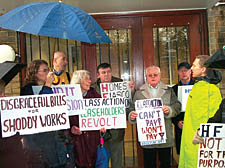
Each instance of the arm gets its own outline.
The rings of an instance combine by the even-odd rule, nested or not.
[[[169,107],[168,108],[168,112],[166,114],[164,111],[165,117],[166,118],[171,118],[177,116],[180,112],[181,108],[181,104],[178,100],[177,97],[172,89],[170,87],[170,104],[165,106]]]

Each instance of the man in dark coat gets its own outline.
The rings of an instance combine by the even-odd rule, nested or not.
[[[191,78],[191,73],[190,69],[191,67],[189,63],[187,62],[183,62],[178,65],[178,72],[179,80],[178,84],[174,85],[173,88],[174,91],[177,97],[178,94],[178,86],[193,85],[194,83],[194,82]],[[182,112],[181,113],[172,119],[172,121],[175,127],[175,135],[176,145],[176,149],[178,156],[180,153],[180,149],[181,139],[182,131],[184,116],[184,114],[186,113]]]
[[[114,168],[122,168],[122,155],[124,139],[125,129],[110,129],[112,130],[107,130],[106,135],[111,134],[111,140],[109,137],[109,140],[104,143],[104,145],[107,149],[111,151],[111,167]],[[101,63],[97,68],[97,78],[98,78],[94,84],[91,86],[96,89],[96,90],[101,96],[100,87],[100,83],[101,83],[122,82],[123,80],[119,78],[112,76],[112,72],[111,65],[107,63]],[[134,85],[131,81],[129,84],[131,91],[134,91]]]

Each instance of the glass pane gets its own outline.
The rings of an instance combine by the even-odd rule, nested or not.
[[[167,84],[174,84],[178,82],[177,67],[178,64],[184,61],[190,62],[189,45],[189,38],[188,31],[189,31],[187,26],[182,26],[178,27],[163,27],[153,28],[154,47],[155,59],[155,64],[161,67],[162,76],[161,77],[162,81]]]
[[[112,43],[111,44],[105,43],[100,43],[96,45],[97,53],[97,64],[103,63],[105,62],[110,63],[112,67],[112,71],[114,76],[119,77],[125,80],[131,80],[132,78],[132,70],[133,65],[131,60],[131,30],[129,29],[122,29],[118,30],[109,30],[105,31],[112,41]]]
[[[42,59],[48,62],[50,67],[52,66],[52,58],[54,51],[62,51],[66,53],[68,57],[68,62],[67,71],[69,72],[73,72],[76,70],[82,69],[81,54],[81,43],[77,41],[61,39],[52,38],[48,37],[32,35],[27,34],[26,36],[27,56],[27,63],[31,62],[33,60],[38,59]]]

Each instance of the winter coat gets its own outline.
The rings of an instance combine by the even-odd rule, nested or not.
[[[2,137],[1,132],[0,135],[0,168],[17,168],[15,167],[22,168],[27,168],[25,155],[21,142],[22,136],[18,135],[17,134],[11,137],[3,138]],[[0,126],[0,132],[1,130],[1,124]]]
[[[177,154],[180,154],[180,146],[181,142],[182,128],[181,130],[178,126],[179,121],[183,121],[184,119],[185,112],[180,112],[180,114],[173,118],[172,119],[172,123],[174,124],[175,136],[176,148]],[[177,97],[178,93],[178,86],[184,86],[186,85],[182,85],[181,81],[178,81],[180,82],[172,87]],[[194,84],[194,80],[191,80],[189,84],[187,85],[192,85]]]
[[[66,165],[67,159],[66,155],[67,155],[66,147],[65,146],[63,142],[58,139],[56,131],[50,131],[52,132],[36,133],[38,134],[26,135],[24,137],[24,146],[27,153],[29,167],[46,168],[52,168],[60,166]],[[21,95],[34,95],[32,87],[36,85],[33,83],[29,83],[31,84],[28,84],[22,88],[21,89]],[[52,94],[53,92],[51,88],[46,86],[43,86],[39,94]]]
[[[97,151],[97,147],[100,143],[100,132],[98,131],[82,131],[82,134],[80,135],[75,135],[71,133],[71,140],[74,146],[75,156],[75,162],[77,166],[81,167],[85,167],[90,168],[94,167],[96,161]],[[101,97],[96,91],[94,88],[90,88],[90,89],[87,93],[87,95],[83,98],[99,98]],[[79,118],[76,114],[75,116],[70,116],[70,127],[76,126],[79,127]]]
[[[111,133],[112,137],[110,140],[107,141],[111,142],[119,142],[124,140],[125,130],[126,129],[109,129],[111,130],[107,130]],[[96,89],[97,93],[101,95],[100,88],[100,83],[101,83],[100,79],[96,79],[98,80],[91,86]],[[123,82],[123,80],[119,78],[112,76],[112,78],[111,82]]]
[[[182,136],[180,156],[179,163],[179,168],[193,168],[197,167],[198,153],[198,151],[199,145],[193,145],[192,142],[193,137],[196,131],[200,128],[200,124],[203,123],[207,123],[209,119],[213,117],[216,113],[217,109],[218,109],[221,102],[221,96],[219,88],[216,84],[220,82],[221,80],[221,74],[217,71],[211,71],[207,76],[203,77],[196,78],[196,82],[193,87],[189,95],[186,107]]]
[[[165,148],[174,146],[174,141],[172,131],[172,117],[173,117],[177,116],[180,112],[181,108],[181,105],[176,96],[172,88],[169,87],[164,84],[165,83],[160,82],[158,85],[159,88],[157,98],[161,98],[163,103],[163,105],[165,105],[169,107],[169,114],[165,115],[164,113],[165,124],[166,132],[167,140],[166,138],[166,143],[143,146],[143,148]],[[137,91],[136,92],[133,99],[133,102],[130,108],[130,111],[135,111],[135,101],[138,100],[146,99],[150,99],[153,97],[152,96],[149,85],[150,84],[146,83],[145,84],[141,86],[139,90]],[[132,121],[128,120],[132,123],[134,123],[134,121]],[[127,118],[130,119],[130,117]],[[130,116],[131,112],[129,115]]]

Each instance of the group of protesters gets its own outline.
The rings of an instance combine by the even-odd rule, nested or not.
[[[172,124],[174,124],[175,130],[176,145],[177,153],[180,154],[179,164],[179,168],[192,168],[197,166],[198,151],[198,147],[197,143],[203,143],[202,139],[199,135],[200,124],[210,122],[221,122],[221,113],[224,109],[223,105],[219,108],[222,98],[217,84],[221,81],[221,76],[220,72],[213,70],[208,70],[204,64],[210,57],[205,55],[197,56],[191,68],[189,63],[183,62],[178,65],[178,73],[180,80],[178,84],[173,87],[169,87],[161,81],[161,75],[160,68],[153,65],[145,69],[146,83],[136,90],[133,82],[128,83],[133,96],[131,107],[127,110],[129,123],[135,124],[138,114],[135,110],[135,100],[161,98],[163,103],[162,110],[164,114],[166,133],[166,143],[143,146],[144,164],[144,168],[156,168],[158,157],[160,168],[167,168],[171,166],[171,149],[175,144],[173,134]],[[66,130],[54,131],[21,136],[18,134],[12,137],[0,139],[0,167],[5,168],[17,167],[26,168],[94,168],[96,163],[97,147],[100,143],[100,135],[105,134],[105,142],[104,146],[110,151],[111,165],[112,168],[122,168],[122,157],[125,129],[113,129],[107,130],[103,128],[98,131],[81,131],[79,127],[79,116],[69,116],[70,124],[70,129]],[[100,64],[97,68],[97,81],[92,85],[91,78],[91,74],[86,70],[77,70],[72,75],[66,71],[67,61],[67,56],[64,52],[58,51],[54,53],[52,70],[49,66],[47,62],[43,60],[34,60],[27,66],[25,84],[21,89],[20,95],[34,95],[33,86],[43,86],[38,94],[53,94],[51,87],[52,85],[75,84],[80,84],[81,92],[84,99],[97,98],[101,98],[100,83],[122,82],[122,79],[112,76],[112,72],[111,65],[107,63]],[[178,87],[183,85],[194,85],[188,99],[185,113],[181,112],[181,103],[177,100]],[[0,83],[1,96],[4,96],[4,83]]]

